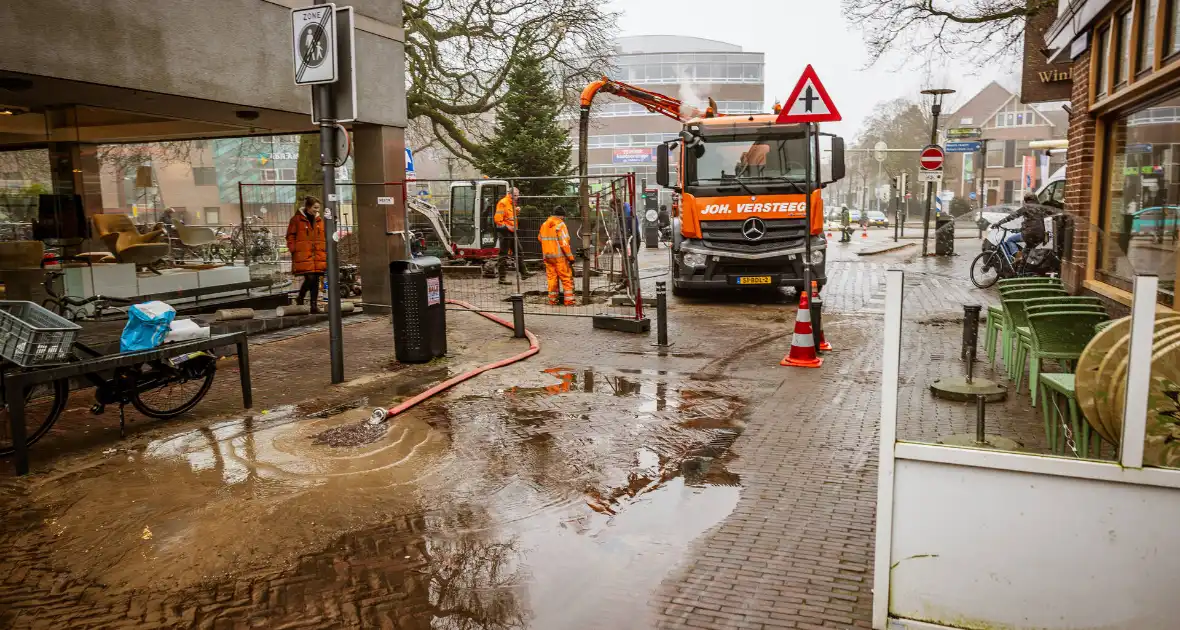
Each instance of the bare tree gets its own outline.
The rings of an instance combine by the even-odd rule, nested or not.
[[[616,16],[602,8],[599,0],[405,0],[403,8],[406,35],[407,95],[408,118],[423,121],[439,144],[453,154],[472,161],[482,155],[481,138],[486,134],[487,114],[502,101],[507,77],[523,58],[540,58],[554,73],[566,97],[603,71],[614,50],[611,35]]]
[[[865,41],[871,61],[875,63],[888,53],[895,52],[910,56],[925,56],[937,53],[983,64],[999,57],[1013,59],[1022,48],[1025,19],[1042,11],[1054,11],[1059,0],[843,0],[843,6],[850,22],[865,32]]]

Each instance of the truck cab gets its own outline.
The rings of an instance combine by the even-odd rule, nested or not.
[[[657,147],[657,181],[679,194],[679,212],[673,220],[671,262],[673,292],[680,293],[687,289],[731,290],[743,287],[803,287],[806,244],[810,238],[812,277],[821,286],[826,283],[826,240],[824,236],[822,188],[844,177],[844,139],[823,133],[832,153],[827,175],[823,174],[816,134],[808,143],[805,125],[776,124],[774,115],[752,115],[692,119],[686,123],[680,139]],[[669,170],[671,144],[679,144],[681,169],[674,183]],[[805,201],[811,196],[811,215],[809,223]],[[807,177],[810,160],[811,182]]]

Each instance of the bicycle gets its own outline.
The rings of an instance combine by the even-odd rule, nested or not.
[[[46,265],[64,262],[83,262],[92,270],[93,263],[89,258],[70,256],[55,256],[42,259],[41,267],[45,272],[42,283],[45,291],[50,297],[41,302],[42,307],[73,322],[86,318],[101,319],[103,312],[113,304],[124,306],[132,305],[134,300],[96,294],[86,298],[79,298],[58,294],[55,282],[66,274],[62,269],[45,270]]]
[[[222,262],[229,264],[240,258],[244,260],[248,251],[250,262],[279,262],[279,251],[276,238],[266,226],[254,226],[262,220],[254,217],[247,217],[242,224],[234,226],[228,237],[218,228],[219,242],[212,246],[213,252]]]
[[[125,437],[125,406],[129,404],[146,416],[157,419],[170,419],[187,412],[197,405],[210,390],[217,367],[217,358],[209,352],[190,353],[164,360],[149,361],[135,366],[115,369],[110,379],[94,374],[85,374],[84,378],[96,387],[95,403],[89,410],[94,416],[104,413],[107,405],[118,404],[120,416],[120,436]],[[26,445],[30,446],[45,436],[62,414],[70,394],[69,379],[60,380],[35,386],[25,394]],[[0,458],[15,453],[10,434],[10,421],[4,381],[13,364],[0,359]],[[103,354],[80,342],[75,342],[72,347],[97,358]]]
[[[1043,262],[1030,269],[1028,264],[1029,256],[1028,250],[1018,261],[1008,253],[1004,246],[1007,234],[1021,231],[1017,229],[1010,229],[995,225],[994,229],[1004,232],[997,242],[985,241],[984,251],[977,255],[971,264],[969,273],[972,283],[977,287],[983,289],[990,288],[1001,278],[1036,276],[1048,275]],[[1060,269],[1060,262],[1054,252],[1050,250],[1045,253],[1051,268]]]

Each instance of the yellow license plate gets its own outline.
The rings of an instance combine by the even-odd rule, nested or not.
[[[770,276],[747,276],[747,277],[738,277],[738,284],[747,285],[754,285],[771,284],[772,280]]]

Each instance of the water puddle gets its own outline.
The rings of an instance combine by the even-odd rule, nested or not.
[[[617,370],[557,365],[538,374],[535,383],[480,395],[445,396],[371,431],[365,428],[371,406],[420,390],[425,383],[405,383],[319,409],[283,407],[159,439],[87,474],[40,487],[36,493],[54,527],[50,558],[79,577],[108,585],[111,598],[129,588],[206,595],[210,589],[234,591],[244,579],[300,584],[301,597],[330,600],[341,625],[382,626],[382,614],[435,627],[637,627],[647,613],[646,597],[684,556],[691,542],[731,513],[739,498],[741,479],[730,470],[733,443],[745,428],[746,397],[729,389],[660,370]],[[264,596],[242,610],[215,614],[277,625],[297,620],[302,613]],[[380,598],[390,606],[360,606],[365,598]]]

